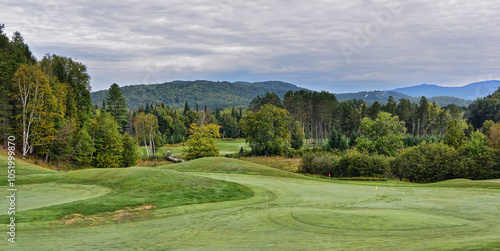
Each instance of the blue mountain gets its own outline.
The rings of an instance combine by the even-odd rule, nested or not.
[[[446,87],[435,85],[430,85],[426,84],[408,87],[398,88],[390,91],[395,91],[401,93],[414,97],[419,97],[424,96],[428,97],[446,96],[459,98],[463,99],[472,100],[489,95],[496,91],[500,86],[500,81],[496,80],[489,81],[485,81],[473,83],[460,87]]]

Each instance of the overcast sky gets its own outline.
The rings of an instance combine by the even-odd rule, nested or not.
[[[123,85],[160,83],[176,80],[254,81],[281,80],[314,90],[325,90],[336,93],[369,90],[383,90],[420,84],[435,84],[449,86],[460,86],[473,82],[500,78],[500,3],[496,0],[468,0],[454,1],[424,0],[420,1],[368,0],[331,1],[224,0],[115,1],[111,3],[101,0],[70,1],[52,0],[45,1],[3,0],[0,12],[0,23],[4,23],[8,36],[19,30],[38,59],[47,53],[70,57],[87,65],[93,91],[107,89],[113,83]]]

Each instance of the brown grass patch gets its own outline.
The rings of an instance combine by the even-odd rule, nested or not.
[[[280,156],[277,156],[273,157],[242,157],[241,160],[242,160],[274,168],[286,171],[293,172],[298,172],[298,168],[300,164],[301,159],[297,158],[285,158]]]
[[[59,220],[65,225],[86,225],[93,226],[110,224],[114,224],[137,219],[144,218],[148,217],[153,210],[157,206],[149,205],[145,205],[131,208],[133,207],[128,207],[112,212],[107,212],[89,215],[84,215],[76,213],[64,216]]]

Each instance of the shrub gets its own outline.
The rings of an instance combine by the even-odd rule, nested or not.
[[[119,163],[121,163],[120,158],[118,155],[114,155],[104,152],[106,153],[98,153],[96,158],[95,159],[95,166],[99,168],[112,168],[119,167]]]
[[[440,181],[453,178],[457,178],[463,169],[461,163],[459,153],[455,148],[442,143],[429,143],[423,142],[422,144],[413,147],[402,149],[397,156],[392,162],[392,173],[400,179],[407,178],[413,182],[421,182],[423,183]]]
[[[388,157],[380,155],[370,155],[354,150],[349,150],[341,155],[336,155],[329,153],[313,153],[305,154],[302,158],[301,164],[299,168],[299,172],[306,173],[325,175],[329,174],[334,177],[381,177],[390,176],[390,160]]]
[[[360,152],[356,150],[348,150],[343,154],[338,163],[338,170],[335,174],[335,177],[383,177],[387,175],[390,164],[388,158],[384,156],[378,155],[370,155]]]

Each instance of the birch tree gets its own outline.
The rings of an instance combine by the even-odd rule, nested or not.
[[[51,108],[54,106],[55,100],[52,94],[48,79],[42,71],[37,66],[21,65],[16,72],[13,79],[17,87],[16,97],[19,103],[18,107],[21,112],[17,117],[20,124],[22,138],[22,152],[23,156],[30,154],[34,151],[35,146],[43,145],[46,141],[50,141],[50,137],[54,137],[55,131],[53,121],[51,121],[52,113]]]
[[[139,113],[134,119],[133,123],[135,130],[135,135],[138,142],[143,142],[146,149],[146,153],[148,157],[155,155],[155,148],[154,137],[158,130],[158,120],[153,114],[149,114]]]

